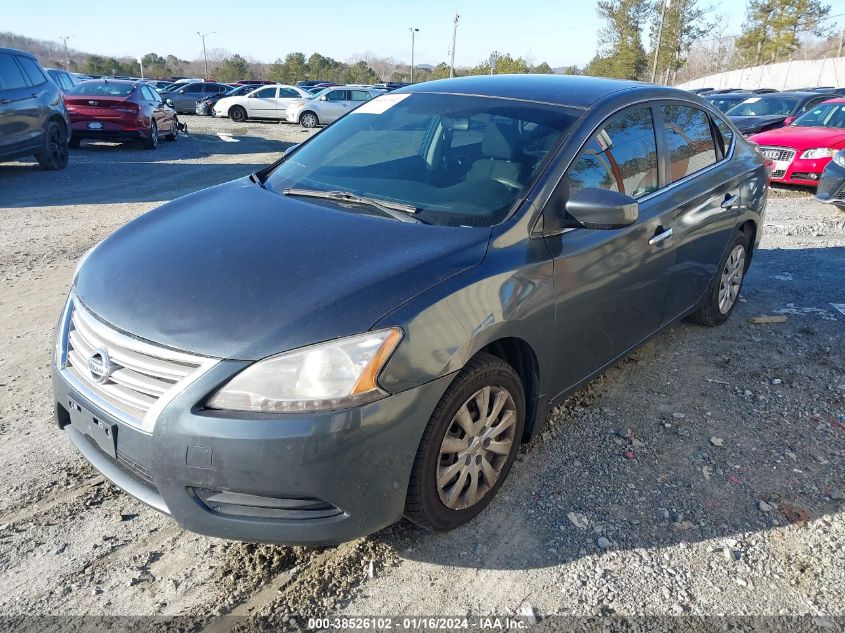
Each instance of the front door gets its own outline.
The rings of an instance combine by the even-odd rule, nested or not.
[[[260,89],[253,93],[246,99],[248,114],[250,117],[261,118],[276,118],[278,109],[277,96],[277,89],[274,85]]]
[[[21,68],[11,54],[0,52],[0,151],[14,150],[34,144],[41,133],[37,95],[35,89],[29,85]]]
[[[565,199],[581,189],[594,188],[614,190],[631,196],[639,201],[639,217],[633,225],[614,230],[567,229],[561,234],[545,238],[554,258],[554,278],[556,302],[557,376],[562,393],[629,350],[660,327],[674,252],[672,236],[672,209],[667,203],[666,192],[660,190],[662,179],[658,158],[653,109],[648,106],[634,106],[613,115],[582,149],[558,186],[566,189],[551,199]]]
[[[349,91],[344,89],[330,90],[321,100],[319,118],[321,123],[329,123],[339,118],[349,111],[350,107],[349,96]]]

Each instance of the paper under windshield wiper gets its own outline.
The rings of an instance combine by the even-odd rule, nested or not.
[[[298,188],[287,188],[282,191],[283,195],[321,198],[356,204],[363,204],[371,206],[398,220],[406,222],[418,223],[421,221],[411,215],[418,212],[417,208],[411,205],[373,198],[342,191],[327,191]]]

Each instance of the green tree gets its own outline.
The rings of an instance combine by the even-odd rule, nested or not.
[[[450,65],[444,62],[440,62],[432,69],[430,79],[438,79],[449,78],[450,74]]]
[[[715,25],[707,21],[707,11],[698,6],[698,0],[671,0],[663,13],[664,0],[656,0],[652,14],[650,38],[650,51],[648,57],[650,68],[653,68],[654,53],[659,32],[660,44],[656,70],[655,81],[664,76],[664,82],[668,83],[669,75],[682,67],[685,62],[685,56],[695,42],[712,29]],[[661,14],[663,14],[663,25],[660,29]]]
[[[741,65],[754,64],[776,61],[787,58],[800,47],[799,34],[807,33],[822,37],[829,32],[822,22],[830,13],[831,7],[820,0],[750,0],[742,35],[736,41],[736,49],[737,63]]]
[[[597,6],[598,16],[605,21],[605,25],[599,32],[599,40],[604,43],[594,58],[584,70],[585,74],[627,79],[639,79],[645,76],[647,65],[647,58],[641,39],[641,32],[653,11],[653,0],[599,0]]]
[[[369,67],[365,61],[361,60],[347,67],[342,76],[342,83],[361,84],[368,84],[377,82],[379,79],[376,73]]]
[[[214,69],[215,80],[225,83],[233,82],[242,79],[247,79],[252,78],[247,62],[242,56],[235,54],[223,60],[222,64]]]
[[[533,74],[554,74],[554,71],[547,62],[543,62],[531,68],[530,71]]]

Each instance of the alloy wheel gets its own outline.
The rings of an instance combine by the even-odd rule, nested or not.
[[[69,153],[69,149],[64,128],[59,125],[51,125],[48,143],[48,153],[58,166],[67,162]]]
[[[737,244],[731,252],[722,271],[718,299],[718,303],[719,309],[722,314],[726,314],[730,311],[738,296],[743,278],[745,267],[745,247],[741,244]]]
[[[311,128],[317,126],[317,121],[315,115],[309,113],[302,115],[301,122],[302,126],[307,128]]]
[[[444,505],[453,510],[462,510],[477,504],[494,486],[513,448],[517,416],[515,403],[509,391],[503,387],[487,386],[474,393],[458,410],[448,428],[441,444],[436,478],[439,498]]]

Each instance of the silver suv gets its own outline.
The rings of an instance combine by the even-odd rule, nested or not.
[[[355,86],[336,86],[328,88],[316,94],[311,98],[290,102],[287,106],[287,122],[298,123],[304,127],[311,128],[321,125],[331,123],[362,103],[386,92],[373,87]]]

